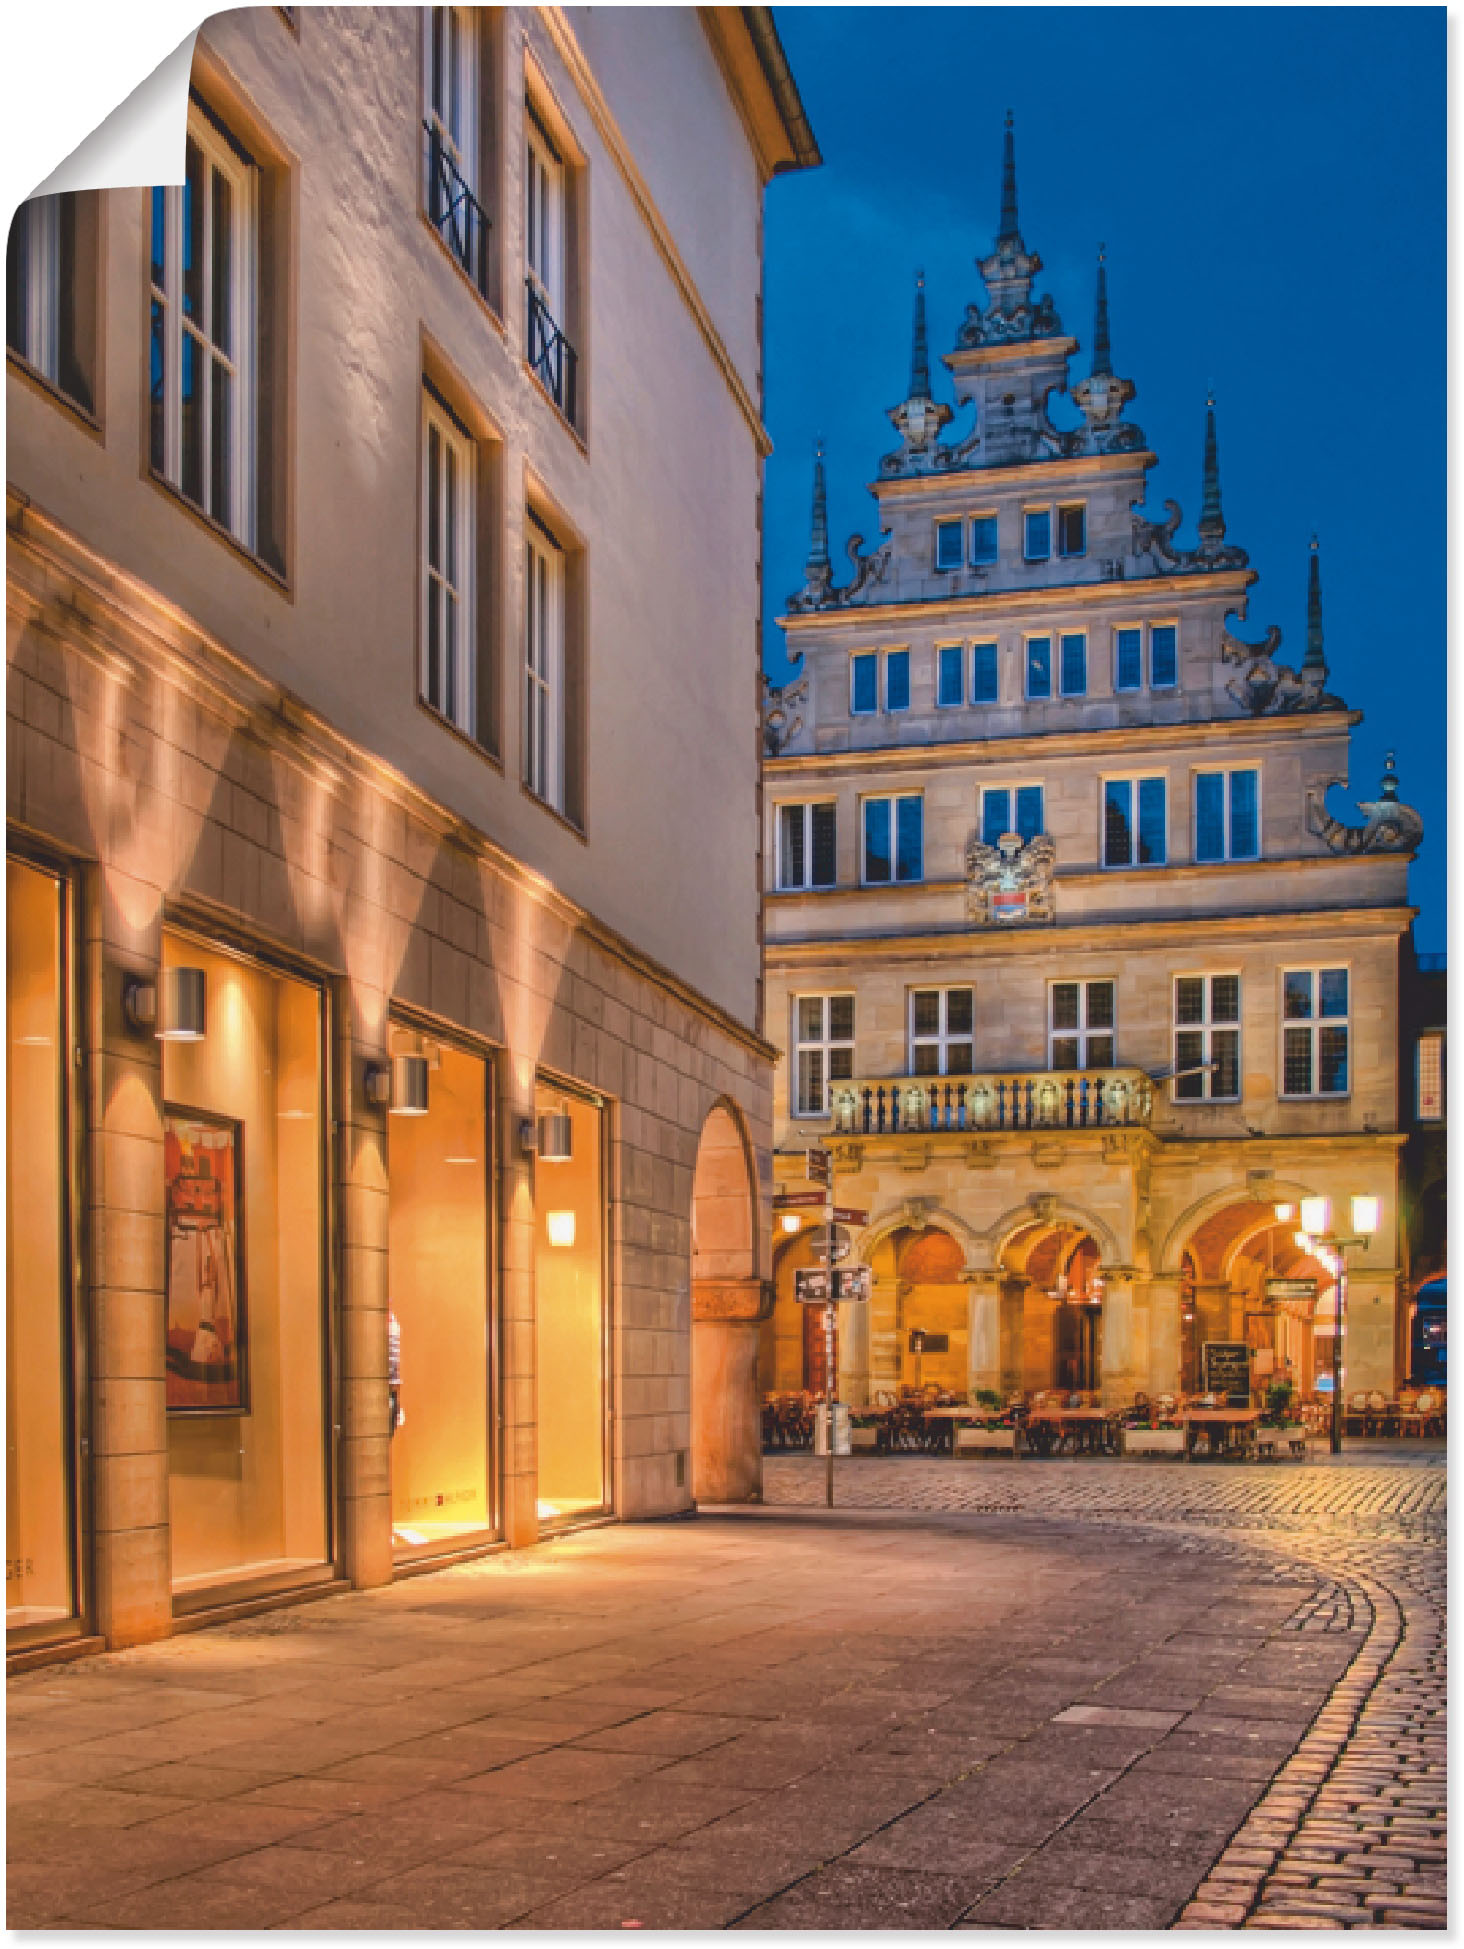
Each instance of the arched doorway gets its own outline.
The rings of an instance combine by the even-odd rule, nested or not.
[[[1278,1218],[1275,1205],[1251,1198],[1238,1200],[1206,1218],[1192,1233],[1181,1255],[1180,1390],[1199,1391],[1205,1386],[1204,1346],[1213,1341],[1244,1342],[1250,1349],[1253,1388],[1260,1393],[1276,1383],[1290,1384],[1301,1397],[1330,1392],[1337,1331],[1336,1283],[1328,1267],[1297,1244],[1297,1217]],[[1310,1294],[1295,1289],[1307,1283],[1314,1289]]]
[[[758,1377],[759,1327],[764,1315],[764,1284],[758,1275],[755,1178],[750,1151],[737,1112],[721,1101],[708,1114],[698,1149],[691,1204],[691,1371],[692,1441],[691,1496],[706,1502],[756,1501],[761,1496],[761,1440]]]

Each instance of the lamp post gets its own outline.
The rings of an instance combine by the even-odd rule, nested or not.
[[[1364,1249],[1380,1228],[1381,1200],[1375,1196],[1353,1195],[1350,1200],[1352,1231],[1345,1234],[1332,1231],[1331,1201],[1325,1197],[1307,1197],[1300,1202],[1300,1229],[1294,1235],[1299,1248],[1318,1257],[1332,1273],[1336,1282],[1336,1305],[1333,1334],[1330,1451],[1334,1456],[1341,1454],[1343,1417],[1342,1386],[1342,1343],[1346,1304],[1347,1252],[1351,1249]],[[1292,1216],[1292,1206],[1278,1204],[1276,1214],[1283,1222]]]

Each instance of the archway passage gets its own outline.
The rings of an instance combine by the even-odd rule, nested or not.
[[[1092,1234],[1074,1221],[1039,1221],[1013,1234],[1002,1251],[1002,1263],[1009,1276],[1003,1287],[1004,1341],[1010,1350],[1003,1363],[1003,1386],[1030,1392],[1056,1389],[1066,1393],[1097,1393],[1102,1385],[1103,1349],[1102,1314],[1103,1288],[1099,1246]]]
[[[703,1502],[757,1501],[761,1494],[761,1436],[758,1367],[759,1326],[764,1314],[764,1285],[758,1274],[755,1181],[751,1156],[739,1121],[729,1105],[718,1103],[709,1113],[700,1141],[693,1183],[691,1218],[691,1295],[692,1497]]]
[[[1211,1341],[1244,1342],[1251,1351],[1252,1384],[1258,1391],[1288,1383],[1301,1397],[1331,1390],[1337,1327],[1337,1289],[1330,1269],[1296,1243],[1297,1220],[1278,1220],[1273,1204],[1243,1198],[1206,1218],[1191,1234],[1181,1258],[1180,1388],[1184,1393],[1205,1387],[1204,1346]],[[1309,1284],[1314,1290],[1305,1294],[1298,1287]]]

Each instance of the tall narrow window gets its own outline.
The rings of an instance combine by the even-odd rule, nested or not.
[[[794,1000],[795,1060],[795,1117],[822,1117],[829,1114],[829,1082],[847,1080],[853,1077],[855,1021],[855,997],[850,994],[826,996],[799,996]]]
[[[1051,535],[1052,517],[1050,508],[1025,510],[1023,518],[1024,560],[1030,563],[1049,559],[1051,555]]]
[[[531,104],[526,108],[525,205],[525,242],[528,363],[566,418],[573,424],[577,419],[577,355],[567,335],[566,172],[563,160]]]
[[[935,566],[938,571],[959,570],[963,565],[963,522],[959,519],[937,521],[935,525]]]
[[[183,186],[153,189],[151,201],[150,371],[150,457],[152,469],[250,549],[254,546],[255,348],[257,257],[257,170],[196,106],[189,117]]]
[[[914,1075],[969,1075],[973,1067],[973,990],[969,987],[915,990],[910,993],[910,1073]]]
[[[86,413],[94,413],[97,322],[97,244],[98,200],[95,191],[36,197],[21,205],[13,220],[7,246],[6,340],[8,349]]]
[[[1177,1100],[1236,1100],[1240,1094],[1240,978],[1233,974],[1176,977],[1174,988],[1174,1095]]]
[[[1052,641],[1050,636],[1036,636],[1027,638],[1026,655],[1027,696],[1029,700],[1043,700],[1052,697]]]
[[[1441,1030],[1433,1030],[1420,1035],[1417,1045],[1417,1078],[1416,1117],[1419,1122],[1443,1121],[1445,1105],[1445,1033]]]
[[[1083,503],[1058,508],[1058,552],[1061,557],[1080,557],[1086,554],[1087,541],[1086,528],[1086,508]]]
[[[469,737],[476,730],[474,553],[475,521],[475,449],[472,441],[434,393],[424,390],[423,429],[421,695],[426,703]]]
[[[833,887],[836,882],[836,807],[834,802],[786,805],[779,808],[778,886],[782,891]]]
[[[910,707],[910,655],[907,649],[888,651],[885,656],[885,709],[890,712],[904,711]]]
[[[1349,1088],[1349,972],[1345,967],[1284,971],[1283,976],[1283,1096],[1345,1095]]]
[[[525,548],[524,781],[532,792],[557,811],[564,811],[565,721],[565,630],[563,550],[530,510],[527,515]]]
[[[923,800],[918,794],[868,799],[863,802],[863,883],[919,882],[923,877]]]
[[[964,648],[961,644],[939,646],[936,651],[937,673],[937,688],[936,701],[938,707],[956,707],[964,704]]]
[[[1085,696],[1088,688],[1087,669],[1087,638],[1085,632],[1063,633],[1060,639],[1060,670],[1061,692],[1063,696],[1078,697]]]
[[[970,560],[973,565],[988,565],[998,560],[998,520],[995,513],[973,515],[970,520]]]
[[[1167,863],[1167,784],[1161,776],[1136,779],[1109,779],[1104,782],[1103,817],[1103,863],[1107,868]]]
[[[1115,985],[1112,980],[1058,981],[1049,986],[1049,1067],[1055,1070],[1112,1068],[1115,1060]]]
[[[982,792],[982,840],[986,845],[997,845],[1006,833],[1015,832],[1024,843],[1044,830],[1043,789],[1041,785],[1022,785],[1015,788],[1006,787],[984,788]]]
[[[872,651],[853,655],[850,661],[850,708],[852,714],[875,714],[878,710],[878,655]]]
[[[1255,860],[1260,856],[1259,814],[1259,773],[1254,767],[1227,771],[1200,772],[1195,775],[1195,825],[1194,858],[1202,863],[1230,860]]]
[[[488,296],[488,220],[481,202],[478,124],[479,68],[477,9],[437,5],[424,10],[426,207],[430,222],[483,296]]]
[[[1143,684],[1143,630],[1136,627],[1124,627],[1114,631],[1114,689],[1120,692],[1141,690]]]
[[[1149,634],[1150,648],[1150,684],[1153,689],[1177,687],[1177,626],[1173,624],[1156,624],[1150,626]]]
[[[994,642],[977,642],[972,649],[972,700],[974,704],[996,703],[999,698],[998,645]]]

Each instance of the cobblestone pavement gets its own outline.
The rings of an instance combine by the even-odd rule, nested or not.
[[[840,1495],[887,1498],[878,1509],[775,1507],[583,1532],[549,1545],[10,1680],[7,1922],[16,1927],[1072,1927],[1442,1925],[1443,1469],[1251,1469],[858,1460],[841,1468]],[[779,1457],[768,1468],[769,1494],[810,1500],[818,1464]]]

